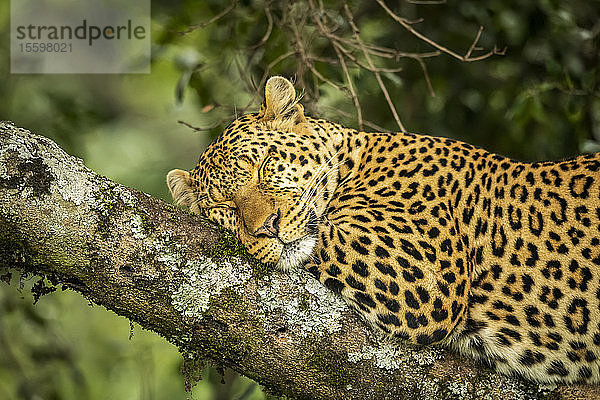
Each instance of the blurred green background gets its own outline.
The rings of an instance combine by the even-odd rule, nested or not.
[[[9,1],[0,3],[0,117],[55,140],[68,152],[82,158],[89,167],[114,180],[170,201],[163,177],[170,168],[192,168],[204,147],[237,115],[256,110],[260,100],[259,88],[267,75],[279,74],[294,78],[304,93],[306,112],[357,127],[358,121],[347,80],[350,76],[365,120],[389,130],[399,130],[373,73],[352,62],[369,65],[360,49],[352,46],[353,33],[341,2],[297,1],[152,1],[152,74],[141,75],[12,75],[9,69]],[[511,0],[469,0],[460,2],[388,1],[393,12],[414,22],[411,26],[444,46],[464,56],[481,26],[485,27],[474,56],[506,46],[506,53],[475,62],[462,62],[446,54],[430,58],[375,55],[379,49],[430,53],[434,48],[407,32],[374,2],[347,2],[364,42],[373,50],[372,59],[407,130],[461,139],[521,160],[539,160],[566,157],[582,152],[599,150],[600,128],[599,60],[600,0],[549,1]],[[13,280],[11,286],[0,284],[0,399],[262,399],[266,396],[255,383],[226,371],[224,379],[212,368],[190,394],[184,392],[178,350],[156,335],[130,325],[127,321],[69,291],[46,295],[34,306],[28,289],[34,282]],[[320,31],[317,21],[323,22],[348,50],[347,77],[329,38]],[[203,129],[199,132],[180,124],[179,120]],[[434,95],[430,91],[421,62],[425,65]]]

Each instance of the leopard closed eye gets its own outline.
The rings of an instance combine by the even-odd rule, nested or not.
[[[305,115],[292,84],[282,76],[269,78],[261,111],[238,118],[207,148],[192,171],[172,170],[166,179],[175,201],[233,231],[252,255],[283,270],[306,268],[326,286],[339,294],[373,325],[392,337],[422,345],[440,342],[508,374],[516,373],[539,382],[599,382],[600,374],[600,154],[590,154],[563,161],[528,163],[515,161],[456,140],[406,133],[366,133]]]

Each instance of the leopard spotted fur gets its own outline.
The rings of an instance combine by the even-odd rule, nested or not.
[[[341,295],[368,320],[390,336],[422,345],[440,342],[509,374],[515,373],[540,382],[599,382],[600,376],[600,154],[587,154],[569,160],[529,163],[515,161],[456,140],[406,133],[365,133],[324,120],[305,116],[291,82],[275,76],[267,82],[262,110],[235,120],[202,155],[193,171],[172,170],[166,179],[176,201],[235,232],[250,253],[264,262],[276,264],[280,269],[306,268],[329,288]]]

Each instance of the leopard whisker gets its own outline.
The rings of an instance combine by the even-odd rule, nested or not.
[[[332,172],[336,172],[338,167],[344,163],[343,161],[340,161],[329,168],[326,173],[322,175],[316,183],[312,185],[312,187],[305,197],[304,201],[305,200],[309,201],[314,195],[314,193],[318,191],[318,186],[331,175]]]
[[[305,188],[302,194],[303,197],[308,191],[312,187],[313,183],[319,179],[319,175],[329,164],[341,151],[341,149],[340,149],[330,157],[329,157],[325,163],[321,164],[317,170],[311,178],[307,183]]]
[[[327,183],[321,188],[319,190],[318,186],[329,177],[332,173],[337,172],[337,168],[345,162],[341,161],[332,166],[319,180],[314,186],[306,199],[306,203],[310,203],[318,198],[318,195],[322,193],[327,187]]]
[[[324,215],[320,217],[316,217],[319,218],[314,222],[307,222],[306,227],[310,230],[314,229],[316,230],[321,222],[324,221],[329,225],[334,226],[332,227],[337,228],[337,225],[336,225],[330,220],[325,216]],[[313,203],[306,205],[311,208],[314,213],[318,216],[318,212],[316,208],[316,203],[312,202]]]
[[[305,195],[312,186],[313,184],[318,178],[321,171],[325,170],[326,166],[329,162],[329,159],[326,163],[319,165],[319,166],[313,175],[306,184],[306,185],[303,191],[302,190],[301,198],[305,196]]]

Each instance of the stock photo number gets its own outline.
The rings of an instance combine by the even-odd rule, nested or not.
[[[28,42],[24,43],[19,43],[21,53],[72,53],[72,43],[50,43],[40,42],[42,43],[34,42]]]

